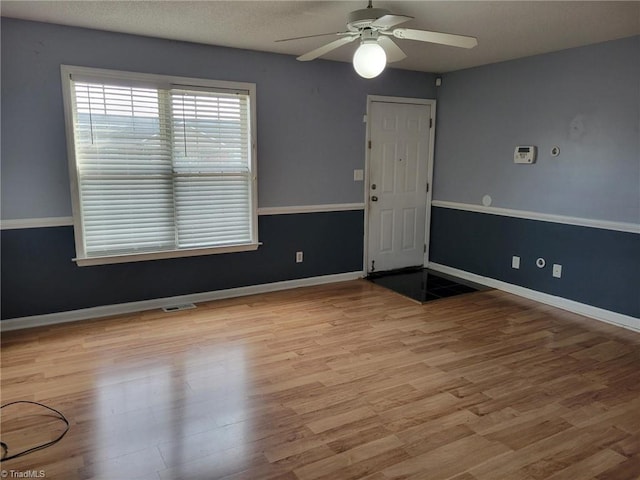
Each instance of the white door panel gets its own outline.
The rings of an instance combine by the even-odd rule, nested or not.
[[[417,248],[416,239],[417,217],[418,213],[416,208],[408,208],[403,210],[404,217],[402,223],[403,228],[402,241],[402,250],[412,250]]]
[[[371,104],[369,119],[371,145],[369,171],[369,189],[367,271],[383,271],[423,264],[426,237],[427,205],[427,192],[431,105],[418,104],[375,102]]]
[[[382,210],[380,213],[380,234],[379,236],[380,240],[380,244],[379,249],[381,253],[392,253],[393,243],[394,214],[394,210]]]

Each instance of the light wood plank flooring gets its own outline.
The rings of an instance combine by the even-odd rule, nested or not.
[[[1,465],[4,470],[45,472],[46,478],[120,480],[301,479],[550,480],[630,480],[640,478],[640,335],[498,291],[477,292],[421,305],[367,281],[355,281],[200,304],[197,309],[174,313],[150,312],[2,334],[2,403],[23,399],[42,402],[62,411],[71,421],[71,430],[59,444]],[[30,407],[14,406],[2,410],[2,438],[13,452],[54,437],[61,424]]]

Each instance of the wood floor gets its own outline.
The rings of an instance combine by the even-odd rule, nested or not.
[[[153,480],[367,479],[484,480],[631,480],[640,478],[640,335],[497,291],[477,292],[421,305],[364,280],[199,304],[197,309],[175,313],[151,312],[2,334],[2,403],[18,400],[40,401],[64,412],[72,427],[58,445],[3,463],[1,469],[41,473],[52,479]],[[15,406],[2,409],[2,439],[13,452],[55,437],[63,425],[31,407]]]

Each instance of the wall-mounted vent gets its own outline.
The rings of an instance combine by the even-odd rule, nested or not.
[[[161,309],[165,312],[173,312],[185,310],[192,309],[196,308],[196,305],[192,303],[186,303],[188,304],[183,304],[171,306],[168,306]]]

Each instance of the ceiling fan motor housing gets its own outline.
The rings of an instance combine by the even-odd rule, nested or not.
[[[374,21],[386,15],[390,14],[389,10],[378,8],[367,8],[354,11],[349,14],[347,27],[350,31],[357,32],[364,28],[370,27]]]

